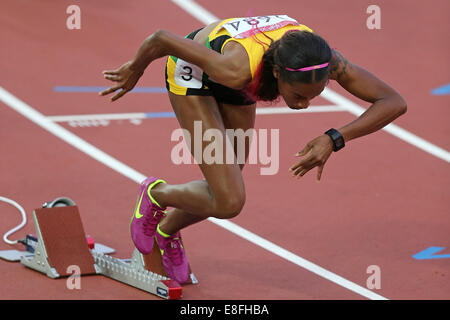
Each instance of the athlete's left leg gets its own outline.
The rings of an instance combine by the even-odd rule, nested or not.
[[[248,105],[235,105],[219,103],[219,109],[223,119],[224,123],[226,129],[241,129],[245,131],[249,129],[254,128],[256,108],[256,104]],[[205,219],[196,215],[177,208],[172,208],[167,211],[167,215],[160,223],[160,230],[168,234],[173,234],[186,227],[199,222]],[[250,141],[246,140],[245,149],[245,159],[247,162],[248,155],[249,155]],[[237,143],[234,143],[236,159],[239,151],[238,148]],[[245,163],[240,164],[241,172],[246,164]]]

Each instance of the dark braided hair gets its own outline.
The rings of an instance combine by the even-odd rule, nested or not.
[[[274,66],[278,66],[281,79],[287,82],[294,82],[311,83],[320,81],[329,75],[329,66],[322,68],[309,71],[290,71],[285,69],[286,67],[296,69],[314,65],[322,64],[330,61],[332,56],[331,50],[326,41],[317,34],[307,31],[301,31],[293,30],[286,33],[283,37],[276,41],[273,41],[264,54],[256,72],[254,79],[247,89],[248,93],[254,100],[271,101],[275,100],[279,95],[277,80],[273,74],[273,70]]]

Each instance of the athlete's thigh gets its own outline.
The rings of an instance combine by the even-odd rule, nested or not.
[[[252,132],[247,130],[254,128],[256,112],[256,104],[246,105],[236,105],[221,103],[219,103],[219,109],[226,129],[241,129],[245,132],[250,133]],[[235,154],[237,159],[241,159],[238,153],[245,152],[245,161],[247,160],[249,153],[251,140],[249,138],[245,138],[245,150],[240,150],[239,145],[236,137],[234,143]],[[245,163],[239,163],[241,169],[244,167]]]
[[[228,193],[238,193],[244,196],[245,192],[244,185],[240,168],[237,163],[227,163],[226,158],[226,143],[225,126],[217,103],[214,97],[210,96],[198,96],[192,95],[188,96],[178,95],[169,92],[169,97],[174,111],[181,127],[189,132],[190,137],[185,137],[186,139],[190,138],[191,152],[198,163],[206,181],[207,181],[215,196],[223,196]],[[219,144],[216,148],[220,148],[223,156],[221,160],[208,163],[203,155],[205,148],[213,142],[204,139],[204,132],[209,129],[217,129],[222,136],[222,145]],[[195,145],[195,140],[202,142],[201,154],[196,154]],[[198,132],[199,125],[201,125],[202,131]],[[198,137],[199,133],[202,136]]]

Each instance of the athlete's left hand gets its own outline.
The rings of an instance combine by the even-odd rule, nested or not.
[[[314,139],[306,144],[302,151],[299,152],[294,156],[299,157],[304,157],[299,162],[292,166],[288,169],[293,172],[293,177],[299,178],[315,167],[318,167],[317,177],[317,181],[320,181],[323,169],[326,162],[330,156],[333,150],[333,145],[330,137],[326,135],[322,135]]]
[[[133,89],[140,78],[143,74],[143,71],[139,70],[134,70],[130,67],[133,62],[129,61],[124,64],[116,70],[103,71],[104,78],[117,83],[109,88],[99,93],[102,96],[107,95],[120,89],[111,99],[112,102],[120,98],[125,94]]]

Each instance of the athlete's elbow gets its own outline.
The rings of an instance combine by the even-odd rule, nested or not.
[[[406,101],[402,100],[404,101],[404,105],[403,103],[400,108],[401,112],[402,115],[406,113],[407,111],[407,105]]]
[[[149,37],[157,38],[155,39],[160,39],[167,35],[167,34],[169,31],[162,29],[158,29]]]
[[[244,79],[240,78],[235,78],[231,80],[230,81],[228,87],[235,90],[241,90],[245,88],[248,84],[249,82]]]
[[[219,71],[209,77],[214,81],[219,83],[222,85],[235,90],[240,90],[244,88],[246,84],[245,83],[238,73],[233,71],[229,69],[224,68],[224,69]]]
[[[404,105],[400,107],[400,115],[402,115],[406,113],[407,111],[407,107],[406,102]]]
[[[395,97],[395,106],[397,115],[400,116],[406,113],[407,111],[407,103],[403,97],[399,94],[398,93]]]
[[[142,46],[145,51],[148,51],[155,48],[156,47],[160,47],[162,43],[167,36],[169,32],[169,31],[161,29],[158,29],[153,33],[146,38],[143,43]]]
[[[244,73],[240,70],[234,70],[230,72],[230,73],[227,86],[235,90],[241,90],[245,88],[251,81],[251,77],[247,77],[249,76],[244,72]]]
[[[232,89],[236,90],[240,90],[246,87],[251,80],[251,74],[249,70],[248,66],[243,65],[239,64],[236,60],[224,55],[218,55],[219,60],[210,61],[209,68],[215,71],[210,75],[212,79],[221,84]]]

